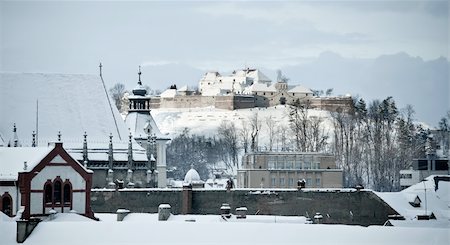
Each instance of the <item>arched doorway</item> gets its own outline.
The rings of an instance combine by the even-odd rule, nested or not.
[[[4,213],[9,216],[12,216],[12,200],[11,196],[7,193],[5,193],[1,198],[1,204],[2,202],[1,211]]]

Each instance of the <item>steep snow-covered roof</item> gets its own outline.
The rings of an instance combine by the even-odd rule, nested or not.
[[[288,92],[295,93],[312,93],[312,91],[308,88],[305,87],[301,85],[298,85],[292,88],[293,89],[288,90]]]
[[[262,83],[270,83],[271,81],[271,79],[270,79],[259,70],[257,69],[253,70],[252,70],[247,73],[247,76],[254,78],[255,81]]]
[[[96,75],[68,74],[26,73],[0,73],[0,114],[2,118],[0,122],[0,133],[4,138],[5,142],[13,138],[12,125],[16,123],[18,137],[23,146],[30,146],[32,139],[31,134],[36,128],[36,121],[38,117],[38,145],[41,146],[57,139],[58,130],[61,132],[65,147],[71,148],[73,146],[80,148],[84,132],[88,133],[88,142],[108,141],[109,134],[113,133],[114,139],[127,141],[128,131],[116,107],[110,102],[100,77]]]
[[[436,216],[437,220],[449,220],[450,218],[449,208],[450,202],[450,182],[446,181],[439,181],[439,187],[435,192],[435,183],[434,179],[435,175],[433,175],[428,177],[423,181],[412,186],[400,192],[395,192],[383,193],[377,192],[375,193],[400,214],[405,217],[406,220],[412,220],[416,219],[416,216],[425,214],[425,210],[429,216],[432,212]],[[408,203],[414,198],[418,196],[421,201],[421,207],[413,207]],[[426,205],[427,210],[424,209]]]
[[[49,147],[0,147],[0,180],[17,180],[19,172],[24,172],[24,162],[26,162],[27,166],[26,170],[30,170],[36,166],[53,148]]]
[[[275,92],[277,91],[274,85],[267,86],[267,84],[261,83],[255,83],[249,87],[244,92],[248,93],[255,92]]]
[[[179,89],[177,90],[180,92],[185,92],[194,91],[190,89],[188,89],[190,88],[186,85],[185,85]]]
[[[177,90],[175,89],[168,89],[166,90],[160,94],[160,97],[163,98],[171,98],[175,97],[176,94],[177,96]]]
[[[154,120],[150,114],[134,112],[130,113],[126,116],[125,122],[131,133],[134,138],[147,138],[147,129],[151,130],[151,134],[155,134],[158,139],[163,139],[168,138],[168,137],[162,134],[158,128]]]

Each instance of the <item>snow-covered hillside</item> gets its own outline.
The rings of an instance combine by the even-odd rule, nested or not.
[[[153,109],[151,113],[158,125],[161,131],[168,134],[172,137],[179,135],[187,127],[192,134],[203,135],[209,137],[216,136],[218,128],[223,121],[233,122],[239,131],[245,122],[249,126],[249,119],[256,113],[258,113],[258,117],[261,121],[262,128],[261,129],[259,139],[260,146],[263,146],[268,140],[268,128],[266,124],[266,119],[271,116],[274,121],[276,129],[280,127],[289,128],[289,106],[279,106],[264,108],[241,109],[232,111],[221,109],[217,109],[213,107],[184,109],[173,109],[169,108]],[[329,112],[311,109],[308,114],[311,116],[322,117],[324,120],[323,125],[327,131],[331,132],[332,128]],[[287,129],[286,133],[290,133]]]

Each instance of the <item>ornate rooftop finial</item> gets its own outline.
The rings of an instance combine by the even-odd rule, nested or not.
[[[138,84],[141,85],[142,85],[141,78],[141,74],[142,74],[141,70],[141,66],[139,64],[139,68],[138,77],[139,75]]]
[[[32,133],[32,147],[36,147],[36,134],[34,130]]]
[[[112,141],[113,137],[112,133],[110,133],[109,138],[109,142],[108,159],[108,165],[110,170],[114,169],[113,168],[114,159],[113,156],[113,145]]]
[[[13,141],[14,142],[13,145],[14,147],[18,147],[19,146],[18,139],[16,124],[14,122],[13,127],[13,135],[14,133],[13,138],[14,136]]]
[[[57,134],[58,138],[58,142],[61,142],[61,133],[62,132],[58,131],[58,136]]]
[[[132,136],[131,131],[129,135],[128,150],[127,154],[128,156],[128,168],[129,170],[133,168],[133,158],[132,141]]]
[[[86,167],[87,167],[88,161],[88,155],[87,138],[87,134],[85,130],[83,137],[84,137],[83,142],[83,162],[85,166]]]

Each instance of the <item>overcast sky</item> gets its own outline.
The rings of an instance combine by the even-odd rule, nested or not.
[[[210,70],[229,71],[249,66],[274,70],[309,63],[328,50],[345,58],[374,59],[383,55],[403,52],[413,57],[419,57],[426,61],[449,57],[449,1],[310,1],[306,2],[288,1],[238,1],[234,2],[214,1],[155,1],[121,2],[116,1],[78,2],[2,1],[0,7],[1,59],[0,67],[1,71],[80,73],[97,73],[99,61],[103,62],[106,81],[110,87],[117,82],[125,83],[129,89],[136,83],[137,66],[154,67],[169,65],[191,67],[200,71]],[[162,89],[171,84],[171,74],[167,74],[167,81],[147,81],[150,87]],[[349,91],[362,94],[368,91]],[[198,81],[185,81],[190,84]],[[177,74],[176,70],[169,73]]]

